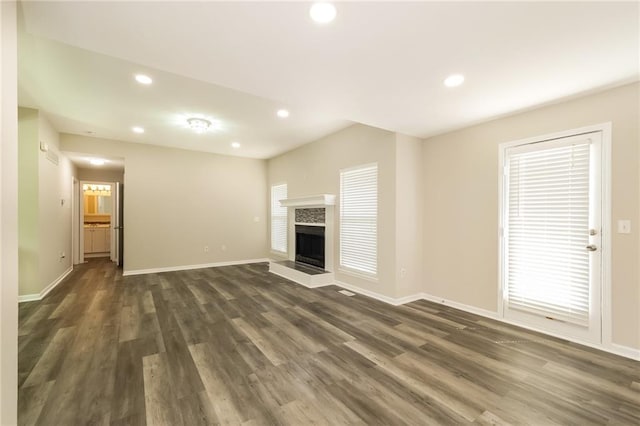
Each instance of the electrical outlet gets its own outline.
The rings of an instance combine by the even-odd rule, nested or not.
[[[407,273],[407,272],[406,268],[401,268],[400,273],[402,278],[406,277]]]
[[[254,222],[258,223],[260,220],[261,219],[257,216],[256,215],[253,219]]]
[[[204,252],[209,252],[209,246],[204,246]]]
[[[222,251],[225,252],[227,251],[227,247],[226,245],[222,245],[221,248]]]
[[[619,234],[630,234],[631,230],[631,221],[629,220],[618,220],[617,224],[618,224],[617,230]]]

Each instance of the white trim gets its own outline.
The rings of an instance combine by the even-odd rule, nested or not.
[[[61,282],[73,271],[73,264],[65,271],[55,280],[48,285],[39,293],[35,294],[19,295],[18,298],[18,302],[20,303],[32,301],[37,301],[41,300],[50,292]]]
[[[189,265],[185,265],[165,267],[144,269],[123,271],[123,276],[127,276],[147,274],[156,273],[178,271],[209,268],[216,267],[238,265],[269,262],[269,258],[262,258],[258,259],[251,259],[232,261],[217,262],[213,263]]]
[[[612,242],[612,190],[612,159],[611,155],[612,147],[612,122],[600,124],[602,135],[602,150],[601,154],[602,170],[602,190],[601,199],[602,207],[601,218],[602,224],[601,247],[601,260],[602,264],[601,277],[601,345],[613,347],[612,336],[612,287],[611,282],[612,270],[611,266]],[[640,351],[636,351],[636,355],[635,359],[640,359]]]
[[[474,314],[492,319],[501,322],[517,326],[521,328],[538,332],[592,348],[624,357],[640,361],[640,350],[622,345],[613,343],[607,345],[594,343],[583,341],[547,331],[548,330],[539,329],[531,326],[506,319],[500,316],[499,313],[445,299],[424,293],[422,293],[421,298],[428,301],[450,306],[457,309]]]
[[[270,260],[269,268],[269,272],[309,288],[316,288],[335,284],[334,283],[334,273],[329,271],[322,274],[311,275],[299,270],[293,269]]]
[[[284,200],[280,200],[281,207],[299,207],[322,206],[335,205],[336,196],[332,194],[320,194],[320,195],[300,197],[298,198],[289,198]]]
[[[335,285],[346,289],[359,294],[364,295],[383,302],[396,306],[405,304],[414,301],[419,300],[423,297],[420,293],[399,298],[394,298],[369,290],[365,289],[343,282],[336,280]]]
[[[498,312],[496,312],[457,302],[439,297],[434,296],[426,293],[422,293],[421,298],[428,301],[448,306],[467,312],[475,314],[481,316],[493,319],[501,320]]]
[[[619,353],[613,350],[613,346],[620,346],[612,343],[611,279],[611,249],[612,245],[611,208],[612,201],[611,196],[612,187],[611,182],[611,157],[612,123],[606,122],[593,125],[502,143],[498,145],[499,155],[499,175],[498,184],[499,216],[498,237],[499,241],[498,272],[498,306],[497,318],[501,321],[511,323],[504,318],[504,293],[505,289],[503,272],[504,264],[504,207],[503,202],[504,194],[505,174],[504,165],[505,153],[508,148],[520,145],[542,142],[562,138],[597,132],[601,132],[601,203],[602,207],[601,218],[601,277],[600,290],[601,304],[600,309],[601,319],[600,342],[592,343],[574,340],[566,335],[558,337],[588,346],[625,356],[621,353],[634,353],[635,349],[631,348],[626,349]],[[534,329],[527,325],[519,323],[512,323],[520,327]],[[536,330],[551,335],[551,332]]]
[[[401,298],[393,298],[368,290],[342,282],[336,281],[335,285],[395,306],[401,305],[419,300],[424,300],[452,307],[459,310],[523,328],[565,340],[605,352],[640,361],[640,349],[630,347],[613,343],[606,345],[587,342],[553,333],[540,329],[508,320],[503,318],[496,312],[461,303],[424,293],[415,294]]]
[[[325,227],[326,227],[326,224],[324,223],[312,223],[298,222],[294,222],[294,225],[308,226]]]

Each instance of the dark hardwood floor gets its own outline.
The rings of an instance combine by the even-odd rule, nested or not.
[[[335,286],[310,290],[267,272],[266,263],[125,277],[107,260],[93,260],[79,267],[43,301],[20,304],[19,355],[19,423],[23,425],[147,424],[162,425],[239,424],[382,424],[386,425],[461,424],[640,424],[640,363],[420,300],[397,308],[362,296],[344,297]]]

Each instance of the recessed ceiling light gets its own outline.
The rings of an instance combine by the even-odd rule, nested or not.
[[[316,22],[321,24],[325,24],[330,22],[334,20],[336,16],[336,9],[334,5],[330,3],[326,2],[317,2],[312,5],[309,12],[310,17]]]
[[[137,126],[136,126],[132,128],[132,131],[135,133],[141,134],[145,132],[145,129],[141,127]]]
[[[90,159],[90,164],[98,166],[100,166],[104,165],[106,161],[102,159],[94,158],[92,159]]]
[[[281,109],[277,111],[277,116],[281,118],[286,118],[290,115],[288,110],[284,109]]]
[[[240,148],[241,144],[237,142],[232,142],[231,145],[234,149],[236,149]]]
[[[463,83],[465,79],[463,75],[461,74],[455,74],[448,76],[444,81],[444,85],[448,87],[455,87],[459,86]]]
[[[142,84],[147,85],[151,84],[153,82],[152,78],[146,75],[142,74],[136,74],[135,77],[136,81]]]

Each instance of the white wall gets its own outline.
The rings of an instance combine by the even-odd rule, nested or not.
[[[640,83],[635,83],[603,92],[564,102],[435,137],[426,140],[423,147],[424,199],[424,291],[429,294],[490,311],[497,311],[498,284],[498,147],[500,143],[606,122],[612,122],[612,282],[612,301],[613,343],[640,350],[640,273],[639,268],[640,242],[639,151]],[[631,234],[617,234],[617,219],[634,219]]]
[[[339,173],[341,169],[371,163],[378,163],[378,190],[379,200],[378,223],[378,281],[374,282],[339,271],[338,258],[334,259],[336,280],[390,297],[396,297],[396,251],[395,222],[396,218],[395,197],[396,184],[395,141],[395,133],[363,125],[356,124],[326,137],[283,154],[268,161],[269,185],[287,182],[289,198],[321,194],[333,194],[339,197]],[[339,204],[335,210],[334,255],[339,256]]]
[[[0,186],[1,190],[0,219],[0,340],[2,347],[0,351],[0,425],[17,425],[17,345],[18,311],[17,307],[18,291],[18,219],[17,211],[18,207],[17,190],[18,175],[17,96],[17,51],[16,2],[4,1],[0,3],[0,129],[1,134],[0,153]]]
[[[124,190],[124,273],[161,268],[178,268],[193,265],[266,258],[267,241],[267,201],[266,162],[262,160],[248,159],[141,144],[61,134],[62,150],[111,157],[123,157],[125,161]],[[209,246],[209,252],[204,251],[205,246]]]

